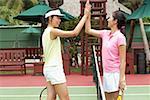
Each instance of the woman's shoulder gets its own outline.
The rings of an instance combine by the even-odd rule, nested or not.
[[[111,30],[103,30],[103,33],[104,37],[109,36],[109,35],[111,32]]]
[[[111,31],[112,30],[103,29],[105,30],[100,30],[105,33],[110,33]]]
[[[48,33],[53,29],[50,27],[46,27],[48,28],[45,28],[44,32]]]
[[[111,31],[112,30],[108,30],[104,29],[105,30],[100,30],[100,33],[103,33],[105,35],[110,33]]]
[[[126,38],[124,34],[122,32],[118,31],[119,35],[118,33],[118,37],[122,38]]]

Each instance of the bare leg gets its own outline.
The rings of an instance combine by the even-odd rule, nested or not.
[[[124,94],[122,94],[122,100],[124,100]]]
[[[105,92],[106,100],[117,100],[117,99],[119,92],[117,90],[116,92],[106,93]]]
[[[119,93],[118,91],[114,92],[113,91],[113,96],[114,100],[117,100]]]
[[[56,93],[54,87],[51,83],[52,82],[47,82],[47,100],[56,100]]]
[[[113,100],[113,94],[111,93],[106,93],[105,91],[106,100]]]
[[[61,100],[70,100],[69,97],[68,91],[66,83],[61,83],[63,84],[58,84],[54,85],[56,93],[57,93],[60,99]]]
[[[121,100],[124,100],[124,91],[123,91],[121,96]]]

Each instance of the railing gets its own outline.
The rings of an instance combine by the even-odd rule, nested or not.
[[[7,50],[5,49],[10,50],[25,50],[25,58],[27,59],[30,58],[28,59],[32,58],[30,59],[34,58],[32,59],[36,58],[40,58],[41,60],[43,53],[43,52],[42,48],[4,48],[0,49],[1,50]]]
[[[5,49],[1,50],[0,51],[0,71],[16,70],[22,71],[20,72],[23,74],[24,71],[24,74],[26,74],[25,61],[25,50],[14,50],[16,49],[12,50]],[[20,68],[16,67],[18,66],[22,67]],[[7,66],[12,66],[8,68]]]
[[[106,4],[107,0],[90,0],[90,4],[92,5],[91,11],[92,9],[92,16],[94,17],[105,16],[106,14]],[[84,12],[84,8],[86,1],[87,0],[80,0],[81,6],[81,16],[83,16]]]

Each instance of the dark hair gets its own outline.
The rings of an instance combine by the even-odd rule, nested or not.
[[[43,20],[45,20],[45,24],[48,25],[49,19],[49,17],[48,17]],[[53,18],[55,16],[53,15],[50,17]]]
[[[116,18],[117,22],[117,26],[118,28],[121,32],[122,33],[125,35],[125,30],[126,22],[126,18],[122,12],[120,11],[116,11],[112,13],[114,14],[113,15],[114,21]]]

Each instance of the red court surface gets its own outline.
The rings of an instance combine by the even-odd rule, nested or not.
[[[15,75],[11,76],[0,76],[0,87],[18,87],[35,86],[45,86],[45,80],[43,76],[38,76],[26,75],[22,75],[18,76],[20,75],[14,76]],[[67,82],[68,86],[93,86],[95,85],[93,81],[93,77],[90,75],[91,76],[86,76],[78,74],[70,74],[72,75],[67,75]],[[126,75],[127,85],[150,85],[150,74],[132,74],[130,75]]]

